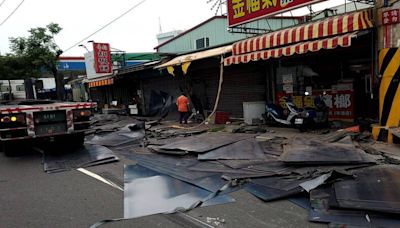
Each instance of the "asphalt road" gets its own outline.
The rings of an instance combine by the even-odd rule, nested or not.
[[[123,217],[123,192],[81,172],[76,170],[58,173],[48,174],[43,171],[42,156],[39,152],[30,152],[17,157],[7,157],[0,151],[0,227],[4,228],[25,227],[88,227],[101,220],[119,218]],[[308,223],[307,218],[307,211],[288,201],[280,201],[269,203],[265,203],[245,191],[241,190],[230,195],[236,199],[235,203],[195,209],[189,212],[171,215],[155,215],[132,220],[128,220],[104,224],[100,227],[327,227],[323,224]],[[114,163],[88,168],[88,170],[105,177],[122,186],[123,180],[123,164],[134,164],[134,161],[127,160],[120,154],[121,161]]]

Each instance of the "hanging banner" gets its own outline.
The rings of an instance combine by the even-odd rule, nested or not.
[[[94,43],[93,41],[94,59],[94,64],[96,73],[111,73],[112,71],[112,67],[110,49],[110,45],[107,43]]]
[[[384,11],[382,14],[382,24],[384,25],[388,25],[398,23],[400,23],[400,9],[390,9],[392,10]]]
[[[263,18],[272,16],[281,13],[305,6],[320,2],[327,0],[227,0],[228,24],[229,27],[233,27],[242,24],[246,23]]]

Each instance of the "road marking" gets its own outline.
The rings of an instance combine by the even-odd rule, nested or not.
[[[79,171],[83,173],[100,181],[104,183],[113,187],[122,191],[124,191],[121,187],[114,183],[102,177],[101,176],[87,170],[82,168],[78,168],[77,171]]]

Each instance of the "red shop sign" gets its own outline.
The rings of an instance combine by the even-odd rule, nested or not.
[[[281,13],[312,4],[319,2],[325,1],[327,0],[227,0],[228,24],[229,28],[235,26],[266,17],[272,16]]]
[[[388,25],[398,23],[400,22],[400,17],[399,19],[400,13],[400,9],[391,9],[393,10],[384,11],[382,14],[382,21],[383,25]]]
[[[94,62],[96,73],[111,73],[112,71],[111,57],[110,50],[110,45],[107,43],[93,43],[94,57]]]
[[[350,120],[354,119],[354,96],[353,91],[349,90],[344,90],[342,91],[328,91],[323,97],[326,104],[329,108],[329,119],[345,119]],[[294,104],[300,108],[309,107],[313,108],[314,106],[315,108],[314,101],[315,96],[291,96]],[[284,104],[285,104],[284,97],[286,96],[285,93],[277,93],[277,103],[281,105],[284,108],[286,108]]]

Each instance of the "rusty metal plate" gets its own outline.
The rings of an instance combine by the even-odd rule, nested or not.
[[[396,166],[377,166],[360,171],[356,173],[357,177],[353,180],[345,180],[334,184],[335,194],[337,202],[339,207],[345,208],[369,210],[392,213],[400,213],[400,169]]]
[[[338,142],[333,143],[329,143],[312,140],[305,140],[299,137],[293,138],[292,145],[284,147],[284,153],[280,156],[280,160],[286,163],[303,165],[324,164],[355,164],[372,163],[375,161],[362,150],[357,148],[349,141],[349,137],[347,137],[342,140]]]

